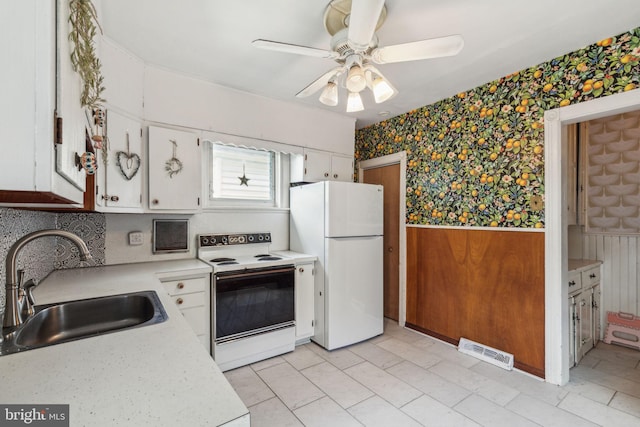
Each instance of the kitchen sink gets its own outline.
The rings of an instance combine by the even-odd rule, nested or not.
[[[141,291],[130,293],[36,306],[34,314],[25,321],[9,338],[4,340],[0,346],[0,355],[4,355],[90,337],[164,322],[168,317],[155,291]]]

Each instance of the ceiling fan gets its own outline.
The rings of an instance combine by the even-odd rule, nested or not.
[[[398,92],[374,65],[427,59],[457,55],[465,44],[460,34],[399,44],[379,47],[375,31],[384,23],[386,16],[385,0],[332,0],[325,11],[324,18],[325,27],[332,37],[330,45],[331,50],[326,50],[286,43],[261,39],[254,40],[252,44],[259,48],[314,57],[334,59],[339,65],[326,72],[298,93],[296,97],[301,98],[309,96],[324,88],[319,99],[324,105],[333,106],[338,105],[338,86],[346,87],[348,95],[346,112],[352,112],[364,110],[360,93],[367,87],[373,92],[375,103],[381,103],[393,97]]]

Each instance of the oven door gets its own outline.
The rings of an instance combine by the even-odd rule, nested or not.
[[[295,269],[293,265],[268,268],[218,273],[214,275],[214,333],[214,340],[217,344],[294,325],[294,283]]]

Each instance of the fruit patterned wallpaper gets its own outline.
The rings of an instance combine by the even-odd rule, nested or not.
[[[544,228],[544,209],[535,211],[530,208],[531,197],[545,195],[543,111],[634,89],[640,86],[640,28],[618,36],[605,39],[579,50],[507,76],[451,97],[364,128],[356,133],[356,161],[368,159],[403,151],[407,151],[407,223],[433,225]]]

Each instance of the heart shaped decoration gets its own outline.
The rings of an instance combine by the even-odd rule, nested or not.
[[[141,162],[139,155],[134,153],[130,153],[122,151],[118,151],[116,154],[116,163],[125,179],[130,180],[134,177],[140,168]]]

